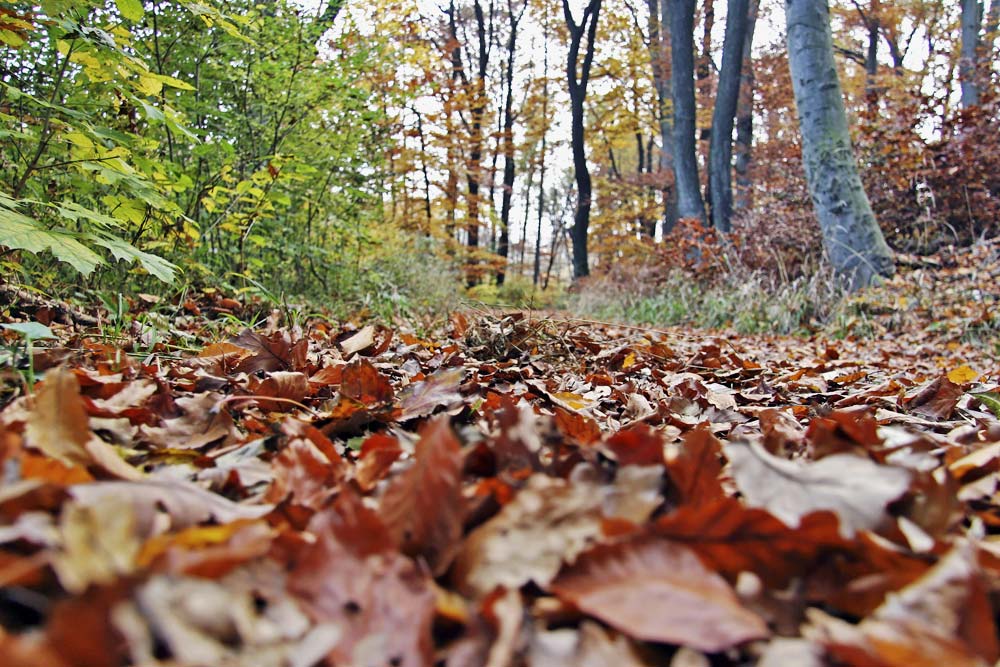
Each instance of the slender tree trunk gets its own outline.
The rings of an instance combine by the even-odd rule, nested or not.
[[[722,62],[716,99],[713,115],[709,159],[709,175],[712,221],[715,228],[724,233],[730,232],[733,206],[732,181],[732,134],[739,93],[741,68],[743,57],[743,45],[747,32],[748,0],[728,0],[728,5]]]
[[[673,139],[674,151],[675,185],[677,192],[677,213],[679,218],[695,218],[705,223],[705,209],[701,194],[695,141],[696,121],[694,75],[694,0],[664,0],[670,2],[671,26],[671,82],[674,117]]]
[[[878,225],[863,187],[853,153],[841,89],[834,60],[828,0],[786,0],[787,43],[794,93],[802,140],[804,165],[811,195],[823,235],[825,250],[835,268],[853,288],[866,286],[894,272],[893,258]]]
[[[570,230],[572,246],[574,280],[589,275],[589,266],[587,240],[592,194],[592,184],[586,158],[584,119],[584,105],[596,43],[596,31],[602,0],[588,0],[579,24],[574,20],[568,0],[561,0],[570,39],[567,66],[567,76],[571,107],[571,141],[574,171],[577,188],[577,202],[574,214],[574,223]],[[582,61],[580,56],[581,46],[585,46]],[[586,35],[586,46],[582,45]]]
[[[753,69],[752,48],[754,32],[759,9],[759,0],[750,0],[748,8],[747,31],[743,47],[740,90],[736,113],[735,174],[736,181],[735,210],[741,212],[749,210],[752,206],[752,192],[749,171],[752,155],[754,95],[755,82]]]
[[[655,116],[658,121],[661,146],[659,164],[662,186],[663,210],[663,230],[664,236],[672,230],[677,221],[676,192],[674,187],[673,128],[670,94],[670,74],[671,70],[670,57],[669,0],[647,0],[648,23],[653,81],[657,96],[657,108]]]
[[[513,109],[513,86],[514,66],[519,22],[527,5],[525,0],[518,13],[514,12],[513,2],[507,2],[510,22],[510,32],[507,45],[506,81],[505,101],[503,115],[502,140],[504,159],[503,184],[498,252],[504,263],[496,277],[497,286],[504,284],[506,272],[506,264],[509,252],[509,228],[515,172],[513,128],[515,117]]]
[[[541,140],[540,159],[540,171],[537,218],[533,272],[533,285],[537,287],[539,283],[541,270],[541,263],[540,259],[542,227],[545,203],[545,185],[547,146],[547,136],[549,127],[548,108],[549,95],[548,62],[549,49],[548,44],[548,13],[546,13],[543,22],[543,80],[542,103],[543,127]]]
[[[978,51],[980,43],[979,33],[983,17],[983,6],[981,0],[961,0],[961,58],[960,62],[961,102],[963,109],[978,105],[980,101],[980,92],[977,78],[978,72]]]
[[[422,119],[422,114],[413,107],[413,111],[416,116],[417,122],[417,129],[421,150],[421,170],[424,186],[424,210],[426,227],[421,231],[425,236],[429,236],[432,228],[432,219],[431,190],[428,166],[426,141]]]

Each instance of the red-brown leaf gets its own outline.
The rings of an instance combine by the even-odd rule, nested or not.
[[[722,651],[751,640],[769,636],[767,626],[762,619],[742,606],[727,582],[719,575],[706,569],[695,553],[683,545],[655,538],[641,538],[635,541],[599,546],[581,556],[574,565],[564,570],[550,586],[556,595],[623,632],[638,639],[682,645],[710,652]]]
[[[425,558],[435,575],[441,574],[449,565],[459,545],[464,514],[464,501],[461,491],[461,447],[445,418],[437,418],[423,428],[416,447],[414,464],[394,481],[381,500],[380,515],[404,553]]]

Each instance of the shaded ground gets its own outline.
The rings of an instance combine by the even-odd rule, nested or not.
[[[178,308],[186,314],[157,329],[148,317],[94,336],[54,321],[57,342],[35,343],[34,368],[42,379],[29,397],[18,373],[7,371],[0,414],[0,664],[9,665],[674,665],[990,665],[1000,657],[995,621],[1000,583],[997,488],[1000,465],[1000,365],[995,354],[996,245],[983,244],[967,256],[934,258],[857,302],[857,330],[875,338],[802,340],[635,328],[517,313],[461,313],[439,336],[315,321],[305,328],[277,326],[279,317],[226,338],[212,319],[241,307],[216,295]],[[60,319],[56,309],[36,304],[12,311],[15,319]]]

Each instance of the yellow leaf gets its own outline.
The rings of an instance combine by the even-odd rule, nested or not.
[[[571,392],[555,392],[548,395],[556,404],[574,411],[584,410],[593,406],[594,402],[578,394]]]
[[[623,361],[622,365],[622,369],[627,369],[634,365],[636,361],[636,355],[630,351]]]
[[[974,382],[979,376],[979,374],[967,365],[963,365],[948,372],[947,376],[950,381],[956,384],[964,384]]]
[[[147,95],[152,96],[158,95],[162,89],[162,83],[156,75],[150,74],[143,74],[139,76],[138,82],[133,84],[139,91]]]
[[[79,132],[70,132],[62,135],[63,139],[72,144],[81,148],[92,149],[94,145],[90,138]]]

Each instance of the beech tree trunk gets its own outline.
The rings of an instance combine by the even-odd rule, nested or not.
[[[701,193],[696,152],[696,122],[694,72],[694,0],[663,0],[670,3],[671,83],[673,102],[673,129],[675,184],[677,195],[677,213],[679,218],[695,218],[705,223],[705,208]]]
[[[592,185],[585,152],[584,105],[595,48],[596,28],[602,0],[588,0],[579,24],[574,20],[568,0],[561,0],[570,39],[567,66],[567,76],[571,107],[571,139],[573,162],[577,192],[577,202],[574,214],[574,225],[569,229],[572,246],[574,280],[589,275],[587,239],[592,196]],[[582,60],[580,48],[584,48]],[[586,35],[586,45],[582,44]]]
[[[650,51],[653,79],[658,105],[656,116],[659,126],[661,146],[659,165],[661,178],[674,180],[673,137],[673,128],[671,104],[670,26],[669,0],[647,0],[648,24],[650,39]],[[663,232],[664,236],[673,229],[677,221],[676,198],[676,190],[673,182],[663,186],[663,203],[664,211]]]
[[[983,17],[983,6],[981,0],[961,0],[961,58],[960,62],[961,102],[963,109],[978,105],[980,101],[980,93],[977,78],[978,63],[979,33]]]
[[[835,268],[848,282],[853,290],[877,281],[879,276],[890,276],[894,271],[893,257],[877,223],[861,181],[853,153],[841,89],[834,60],[828,0],[786,0],[787,43],[794,93],[802,140],[803,161],[811,195],[823,235],[825,250]]]
[[[755,82],[753,70],[752,47],[760,0],[750,0],[748,8],[747,29],[743,47],[740,88],[736,116],[735,164],[734,166],[736,183],[735,208],[738,212],[748,210],[752,205],[752,192],[749,174],[752,152],[754,93]]]
[[[509,228],[515,172],[515,165],[513,127],[516,115],[513,110],[513,81],[518,29],[520,21],[527,6],[527,1],[522,5],[519,11],[515,13],[512,2],[508,2],[510,26],[509,38],[507,43],[506,84],[502,126],[502,146],[504,162],[498,253],[504,262],[496,275],[496,284],[500,287],[505,281],[507,260],[509,253]]]
[[[722,60],[718,88],[712,120],[708,166],[712,224],[719,231],[727,233],[731,230],[731,220],[733,208],[732,179],[732,136],[740,85],[740,78],[743,56],[743,45],[747,32],[748,0],[728,0],[728,6]]]

